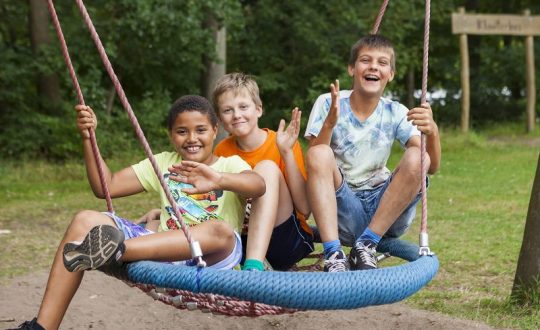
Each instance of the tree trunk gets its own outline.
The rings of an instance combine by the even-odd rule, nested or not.
[[[29,0],[30,9],[29,16],[29,27],[31,43],[33,52],[36,57],[42,56],[41,48],[50,45],[51,41],[48,32],[49,26],[48,11],[46,1],[40,0]],[[54,113],[56,108],[60,102],[60,93],[59,80],[57,75],[53,73],[38,73],[36,80],[38,94],[40,99],[41,107],[47,113]]]
[[[478,89],[475,78],[479,76],[479,72],[481,65],[481,58],[478,50],[482,48],[482,36],[476,35],[467,35],[466,38],[468,47],[469,67],[469,96],[468,109],[476,109],[483,106],[479,102],[479,98],[471,96],[480,95],[484,92]],[[467,12],[478,13],[479,7],[479,0],[467,0],[465,6]],[[462,122],[462,131],[466,132],[475,125],[471,124],[475,121],[475,113],[477,117],[477,112],[469,112],[467,115],[468,118],[467,123],[467,128],[463,127],[463,119]]]
[[[111,84],[111,86],[108,92],[106,108],[106,113],[108,117],[110,117],[112,113],[112,109],[114,104],[114,102],[116,95],[116,90],[114,84]]]
[[[406,80],[407,100],[407,105],[410,109],[416,106],[417,105],[414,97],[415,87],[415,80],[414,69],[410,68],[407,73]]]
[[[520,303],[526,304],[531,302],[530,300],[538,297],[538,293],[540,289],[540,240],[538,239],[540,236],[540,154],[532,190],[525,227],[523,240],[517,266],[515,278],[512,292],[512,296]]]
[[[205,69],[201,77],[201,87],[202,95],[211,101],[214,86],[218,79],[226,74],[226,26],[219,22],[216,18],[213,12],[209,9],[207,9],[206,17],[202,27],[209,30],[212,32],[212,36],[215,46],[215,56],[205,56],[203,60],[204,61]],[[220,125],[218,134],[215,143],[217,143],[227,136],[227,134]]]

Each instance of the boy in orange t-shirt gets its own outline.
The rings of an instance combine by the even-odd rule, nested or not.
[[[219,79],[214,89],[212,99],[222,124],[230,136],[218,144],[214,151],[217,156],[239,155],[260,175],[264,178],[266,185],[265,195],[253,200],[249,220],[245,258],[243,270],[264,270],[263,261],[265,257],[275,270],[286,270],[313,251],[313,233],[305,221],[310,212],[306,191],[306,172],[301,147],[297,140],[300,128],[301,113],[297,108],[293,109],[290,125],[285,129],[285,121],[281,120],[277,132],[266,128],[259,128],[258,119],[262,116],[263,110],[257,83],[249,76],[239,73],[230,73]]]

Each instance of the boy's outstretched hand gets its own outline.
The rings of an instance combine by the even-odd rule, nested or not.
[[[277,132],[276,139],[276,143],[281,155],[285,155],[287,153],[291,151],[296,141],[297,141],[300,130],[300,125],[301,111],[296,106],[292,111],[291,120],[287,128],[285,129],[286,124],[284,119],[281,119]]]
[[[193,186],[192,188],[183,188],[182,191],[188,194],[206,193],[213,190],[217,190],[221,189],[219,184],[221,179],[221,174],[212,169],[207,165],[201,163],[190,161],[182,161],[181,163],[170,166],[168,170],[172,173],[176,173],[178,176],[171,175],[168,179],[175,181],[189,184]]]
[[[424,103],[417,107],[410,109],[407,115],[407,120],[412,122],[412,124],[417,126],[418,130],[428,136],[438,131],[437,125],[433,119],[433,115],[432,110],[429,103]]]
[[[326,124],[332,128],[334,128],[337,123],[339,116],[339,97],[340,91],[339,80],[336,79],[335,82],[330,85],[331,103],[329,110],[329,112],[325,121],[325,125]]]
[[[97,118],[93,110],[89,106],[83,105],[75,105],[75,109],[77,112],[77,127],[83,139],[89,139],[90,137],[89,129],[96,129],[97,125]]]

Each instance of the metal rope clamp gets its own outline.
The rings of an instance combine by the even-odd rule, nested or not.
[[[419,244],[420,242],[419,255],[422,256],[431,256],[435,254],[430,250],[428,241],[429,243],[428,233],[422,232],[419,237]]]
[[[190,244],[190,248],[192,259],[197,259],[197,266],[202,268],[207,266],[206,262],[202,259],[203,254],[202,251],[201,247],[198,241],[192,241]]]

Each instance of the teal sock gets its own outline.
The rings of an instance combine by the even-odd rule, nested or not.
[[[255,259],[248,259],[246,260],[245,261],[243,267],[242,265],[242,270],[253,270],[264,271],[264,266],[263,262],[260,261]]]

